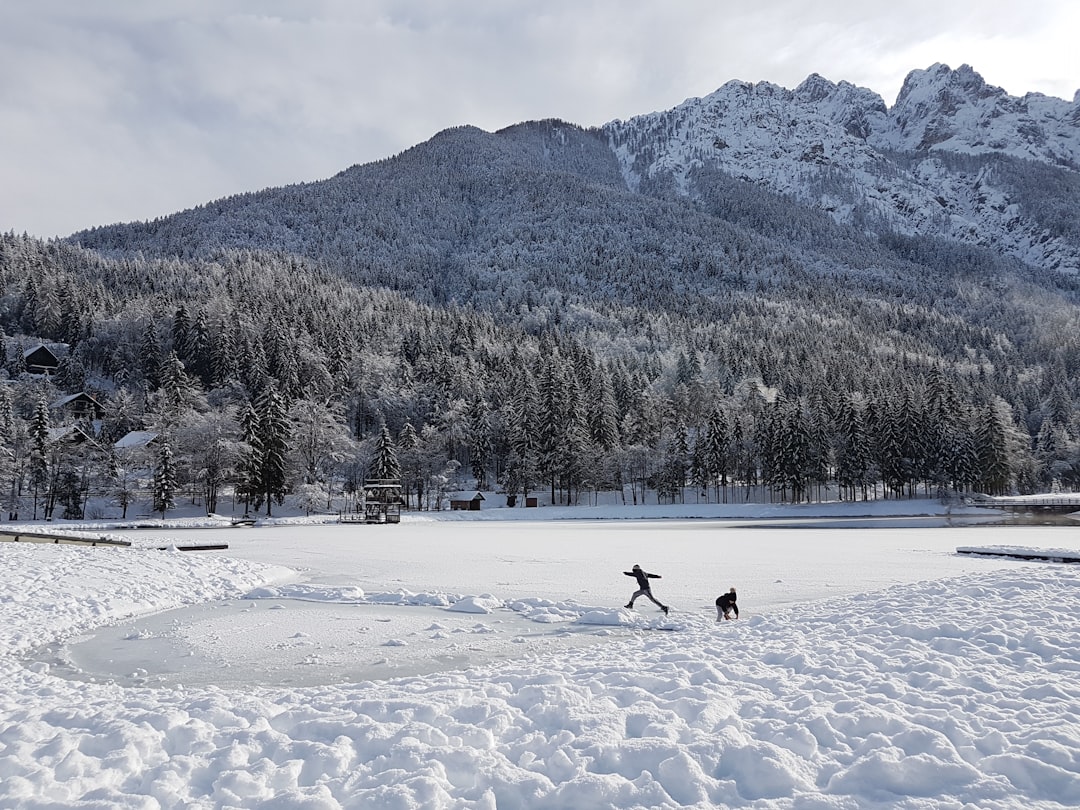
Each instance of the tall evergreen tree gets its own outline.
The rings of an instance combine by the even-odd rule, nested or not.
[[[265,498],[267,516],[272,516],[272,502],[283,503],[287,488],[287,470],[290,435],[287,411],[284,401],[273,381],[270,381],[263,390],[256,404],[258,419],[258,489],[260,498]]]
[[[543,364],[538,391],[536,433],[537,456],[539,469],[549,480],[552,504],[556,502],[556,488],[559,470],[559,452],[564,440],[566,427],[566,409],[564,393],[566,383],[556,358],[549,357]]]
[[[948,444],[946,474],[946,479],[951,487],[960,492],[966,492],[976,485],[979,477],[979,457],[975,434],[972,424],[973,418],[969,415],[967,419],[954,423],[944,439]]]
[[[976,428],[976,437],[978,452],[979,485],[985,494],[996,495],[1009,494],[1012,472],[1008,443],[1007,426],[996,404],[992,403],[983,407],[978,414]]]
[[[488,407],[486,402],[479,395],[471,403],[468,415],[468,434],[470,450],[471,470],[478,489],[482,490],[487,488],[487,473],[491,452],[491,425],[489,420]]]
[[[156,331],[152,323],[148,323],[142,333],[138,355],[140,370],[150,389],[156,389],[159,385],[161,369],[163,359],[160,345]]]
[[[242,447],[238,467],[238,479],[236,485],[236,494],[244,499],[246,516],[253,503],[256,511],[261,507],[261,460],[263,452],[261,443],[260,420],[253,403],[249,401],[241,413],[240,422]]]
[[[590,387],[587,405],[589,417],[589,425],[592,442],[603,451],[612,451],[619,443],[619,422],[616,403],[611,384],[604,369],[600,367],[595,370]]]
[[[867,497],[867,488],[871,481],[871,455],[862,405],[849,397],[845,397],[839,405],[835,425],[835,444],[836,478],[842,493],[846,491],[852,500],[856,500],[856,493],[861,491],[864,501]]]
[[[402,472],[393,439],[384,420],[380,426],[380,430],[375,449],[371,470],[373,478],[385,480],[401,480]]]
[[[11,396],[8,386],[0,386],[0,504],[8,513],[11,520],[17,519],[17,495],[21,477],[20,464],[16,452],[17,439],[16,434],[16,426]]]
[[[703,462],[709,480],[717,489],[718,501],[727,502],[728,478],[731,472],[731,446],[732,440],[729,424],[725,413],[718,403],[710,413],[705,428]]]
[[[223,315],[217,323],[217,331],[209,337],[210,387],[215,388],[223,387],[227,382],[233,379],[236,368],[236,350],[232,331],[229,327]]]
[[[402,488],[406,508],[409,508],[411,496],[415,491],[418,507],[422,501],[424,485],[421,473],[420,455],[418,451],[419,441],[417,433],[411,422],[406,420],[397,438],[398,458],[401,468]]]
[[[584,405],[576,378],[570,374],[564,404],[564,423],[561,440],[557,452],[557,465],[560,478],[566,490],[567,503],[576,503],[587,474],[588,464],[589,434]]]
[[[174,313],[171,330],[172,352],[186,365],[191,362],[192,337],[191,330],[191,320],[185,305],[180,305]]]
[[[167,511],[175,507],[175,496],[177,488],[176,471],[170,441],[163,436],[159,444],[159,451],[155,468],[152,487],[152,499],[154,511],[161,513],[163,519]]]
[[[50,421],[47,401],[43,395],[36,400],[30,426],[30,463],[29,468],[34,497],[34,517],[36,521],[39,499],[43,497],[47,497],[50,476],[49,453],[49,443]],[[46,504],[46,518],[50,509]]]
[[[170,426],[174,426],[191,403],[196,391],[195,385],[187,374],[183,363],[175,352],[170,352],[161,366],[160,377],[161,414]]]

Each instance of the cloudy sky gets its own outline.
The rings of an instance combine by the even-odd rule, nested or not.
[[[1080,83],[1080,62],[1074,40],[1080,28],[1080,4],[1073,0],[762,0],[751,2],[720,0],[254,0],[0,0],[0,230],[49,237],[111,222],[150,219],[234,193],[330,176],[349,166],[393,155],[452,125],[471,124],[490,131],[525,120],[554,117],[589,126],[675,106],[688,97],[707,95],[731,78],[794,87],[812,72],[873,89],[891,106],[907,72],[941,61],[955,68],[965,63],[1014,96],[1035,91],[1071,100]]]

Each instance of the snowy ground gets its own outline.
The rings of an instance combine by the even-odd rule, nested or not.
[[[906,504],[904,519],[844,521],[841,509],[758,510],[713,507],[708,521],[692,509],[638,509],[641,520],[613,521],[603,510],[575,511],[576,521],[536,520],[559,510],[495,510],[391,526],[281,525],[271,527],[123,532],[137,544],[131,549],[0,543],[0,808],[338,808],[530,808],[761,807],[776,808],[1071,807],[1080,803],[1080,635],[1077,624],[1080,569],[1072,565],[956,555],[956,547],[1080,549],[1073,526],[946,528],[935,504]],[[634,586],[621,572],[635,563],[662,574],[655,593],[675,609],[666,618],[643,600],[633,612],[621,608]],[[717,624],[711,602],[731,584],[739,587],[742,620]],[[157,551],[162,544],[229,542],[227,552]]]

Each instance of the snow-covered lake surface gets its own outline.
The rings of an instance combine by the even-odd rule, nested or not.
[[[954,526],[925,503],[885,522],[879,514],[848,521],[835,509],[714,513],[708,521],[688,509],[640,510],[641,520],[536,520],[502,510],[383,526],[303,524],[181,531],[175,528],[114,532],[136,544],[130,549],[0,543],[0,807],[610,808],[667,807],[1070,807],[1080,803],[1080,567],[956,554],[956,547],[1080,549],[1075,526]],[[636,563],[661,575],[653,590],[673,611],[666,617],[643,599],[632,612],[621,607],[636,586],[623,572]],[[731,586],[739,588],[740,621],[717,623],[713,599]],[[228,551],[158,551],[159,545],[228,542]]]

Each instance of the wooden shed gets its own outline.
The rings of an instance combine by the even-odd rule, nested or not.
[[[450,510],[479,511],[481,507],[480,504],[485,498],[480,492],[476,492],[471,498],[451,498],[450,503]]]

